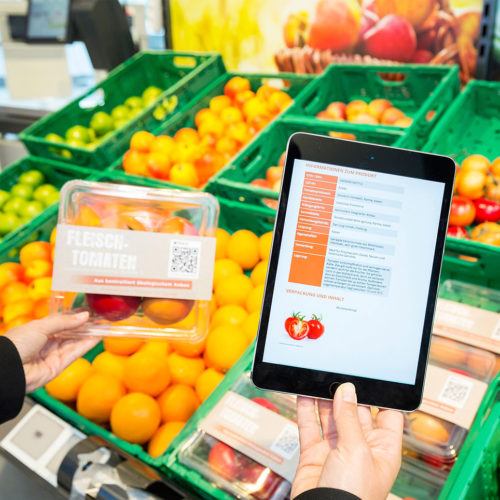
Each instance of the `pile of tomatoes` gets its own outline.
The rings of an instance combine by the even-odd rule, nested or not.
[[[469,239],[496,246],[500,246],[500,190],[500,156],[491,162],[484,155],[474,154],[465,158],[457,173],[456,177],[449,222],[448,235],[456,238]]]

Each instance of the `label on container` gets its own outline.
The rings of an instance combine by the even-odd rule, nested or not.
[[[438,299],[433,331],[436,334],[472,345],[495,353],[500,355],[500,314],[464,304],[444,299]]]
[[[469,429],[474,419],[483,397],[488,387],[486,383],[458,373],[429,364],[427,370],[422,403],[419,409],[429,414],[450,422],[466,429]]]
[[[207,433],[256,461],[291,482],[294,478],[298,464],[299,456],[299,441],[297,425],[288,419],[234,392],[228,391],[202,422],[199,427]]]
[[[97,228],[61,224],[57,225],[57,238],[55,250],[52,290],[82,293],[92,293],[149,297],[207,300],[211,299],[216,240],[212,237],[207,237],[117,229]]]

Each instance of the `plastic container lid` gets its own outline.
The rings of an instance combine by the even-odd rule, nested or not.
[[[467,434],[467,429],[422,411],[416,411],[406,416],[403,445],[407,455],[420,459],[440,469],[450,469],[454,463]],[[430,364],[444,368],[461,375],[471,377],[486,383],[490,381],[495,372],[496,359],[492,353],[450,340],[439,337],[433,335],[430,350]]]
[[[199,342],[207,335],[209,320],[209,302],[211,295],[216,232],[219,209],[216,198],[206,193],[82,181],[70,181],[62,188],[55,252],[51,307],[52,311],[66,312],[83,308],[91,311],[90,321],[74,334],[171,339],[180,341]]]
[[[291,484],[285,479],[274,472],[269,468],[258,463],[254,460],[217,439],[203,430],[200,429],[182,444],[178,455],[180,463],[199,472],[204,478],[230,494],[238,498],[250,498],[258,500],[280,500],[289,498]],[[239,378],[230,390],[288,418],[294,420],[296,416],[295,400],[293,396],[258,390],[251,382],[248,371]]]

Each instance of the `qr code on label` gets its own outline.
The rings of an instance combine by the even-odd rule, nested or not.
[[[297,425],[287,424],[282,430],[276,439],[271,446],[270,450],[287,459],[291,459],[297,451],[299,447],[299,438]]]
[[[451,375],[446,379],[446,381],[438,399],[441,402],[457,408],[463,408],[467,400],[473,386],[473,382]]]
[[[171,250],[169,260],[169,264],[168,277],[179,278],[197,279],[199,275],[201,244],[195,241],[177,240],[171,240]]]

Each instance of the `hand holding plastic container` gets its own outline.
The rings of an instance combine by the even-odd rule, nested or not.
[[[62,189],[55,250],[51,310],[62,312],[85,308],[91,312],[91,320],[76,334],[155,338],[200,342],[207,335],[215,251],[215,235],[219,209],[217,200],[209,194],[96,182],[70,181]]]

